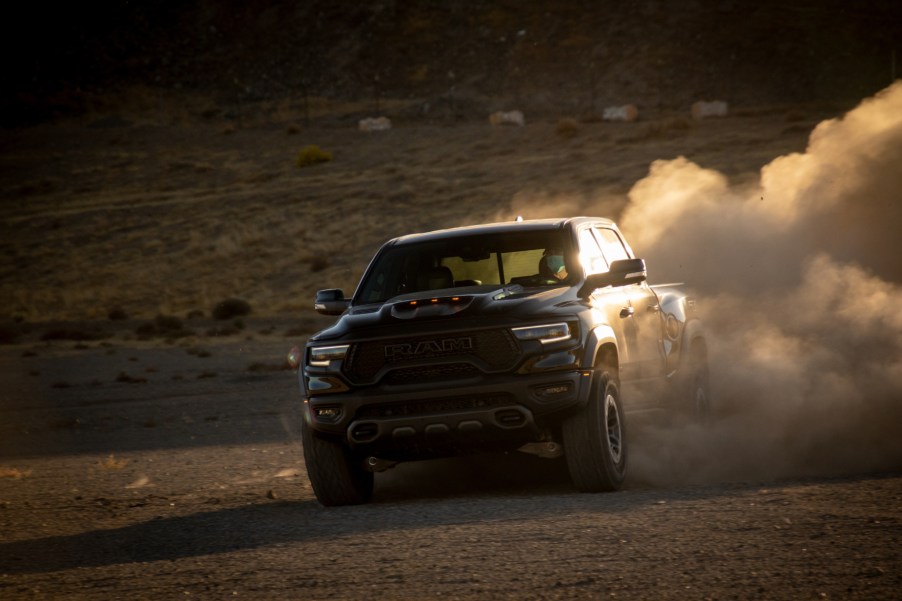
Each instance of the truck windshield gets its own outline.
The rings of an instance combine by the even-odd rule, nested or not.
[[[571,245],[563,230],[542,231],[473,235],[419,242],[404,243],[384,249],[364,276],[355,300],[359,304],[383,302],[400,295],[428,291],[485,285],[518,284],[529,287],[570,285],[572,272]]]

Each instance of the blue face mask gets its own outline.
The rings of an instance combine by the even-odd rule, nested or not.
[[[559,255],[547,255],[545,259],[546,263],[550,270],[552,274],[556,274],[563,270],[565,266],[563,256]]]

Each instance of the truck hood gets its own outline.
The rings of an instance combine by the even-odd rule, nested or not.
[[[484,286],[428,291],[397,296],[381,304],[358,305],[351,307],[330,327],[312,336],[310,341],[343,340],[352,331],[354,339],[393,335],[412,335],[451,328],[517,325],[545,317],[554,318],[557,313],[565,314],[561,308],[580,302],[576,294],[578,287],[528,288],[517,285],[499,287]],[[453,325],[447,322],[454,319]]]

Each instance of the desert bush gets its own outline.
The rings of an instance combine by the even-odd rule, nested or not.
[[[299,152],[296,162],[298,167],[302,168],[321,163],[332,161],[333,157],[332,153],[321,149],[315,145],[308,145]]]
[[[248,315],[251,313],[251,307],[249,303],[241,299],[234,298],[230,298],[221,301],[215,305],[212,311],[212,316],[218,320],[225,320]]]
[[[155,337],[158,333],[156,326],[152,322],[148,322],[138,325],[135,330],[135,333],[139,339],[147,339]]]
[[[301,262],[308,264],[311,272],[319,272],[329,267],[330,263],[328,257],[321,255],[314,255],[301,259]]]
[[[87,326],[85,327],[65,327],[53,328],[45,332],[41,337],[42,341],[60,340],[81,341],[95,341],[105,339],[110,335],[96,326]]]
[[[135,377],[130,375],[125,372],[120,372],[116,379],[116,382],[125,383],[136,384],[140,384],[147,383],[147,379],[142,377]]]
[[[15,323],[0,323],[0,344],[12,344],[18,341],[21,334],[21,329],[19,325]]]
[[[564,138],[574,138],[579,132],[579,126],[576,120],[572,118],[562,118],[557,122],[556,131],[557,135]]]
[[[687,118],[683,117],[674,117],[667,122],[668,129],[672,131],[687,131],[692,128],[692,124]]]
[[[128,318],[127,314],[123,308],[119,307],[114,307],[109,310],[108,315],[108,319],[112,321],[118,321],[125,320]]]
[[[162,331],[174,331],[181,330],[183,326],[182,321],[178,317],[167,315],[159,315],[155,318],[154,322],[157,328]]]
[[[139,339],[144,340],[159,337],[163,337],[170,340],[194,335],[194,331],[184,328],[182,320],[177,317],[169,315],[158,315],[152,322],[148,322],[141,324],[135,329],[135,333]]]

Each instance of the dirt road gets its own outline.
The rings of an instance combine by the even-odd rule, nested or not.
[[[250,322],[244,333],[226,338],[145,343],[120,335],[102,343],[28,342],[4,348],[0,354],[0,379],[6,383],[0,401],[0,599],[172,599],[176,598],[359,599],[602,599],[897,599],[902,582],[902,474],[845,474],[841,477],[743,481],[671,481],[664,485],[640,462],[622,492],[597,496],[574,493],[562,465],[521,454],[404,465],[378,476],[375,502],[368,506],[325,509],[316,503],[302,467],[294,373],[278,369],[292,338],[284,336],[283,323]],[[654,449],[654,438],[638,428],[634,450]]]

